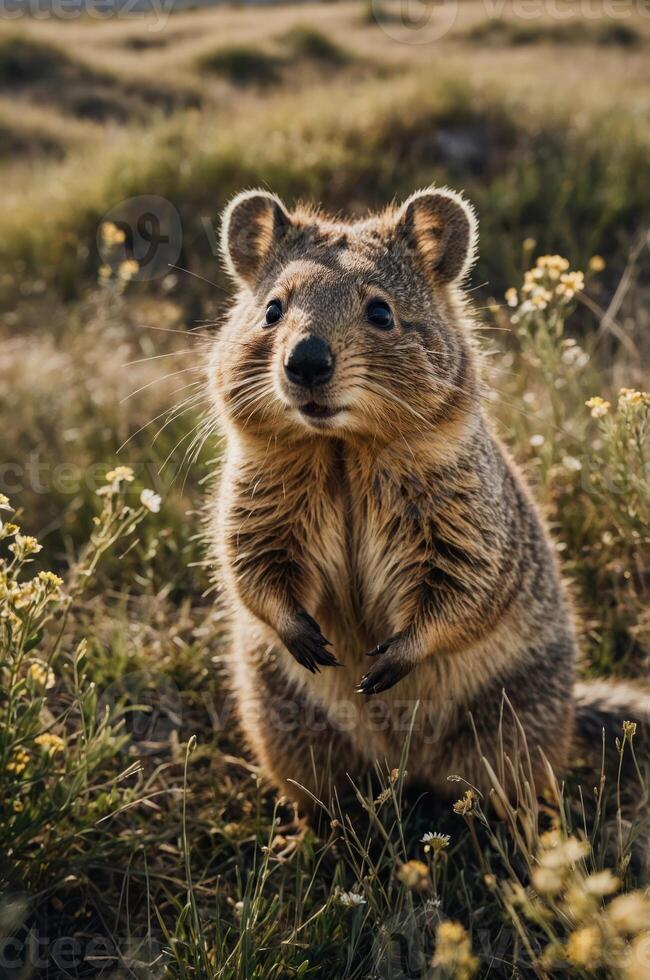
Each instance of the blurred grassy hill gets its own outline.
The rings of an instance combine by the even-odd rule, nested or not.
[[[550,22],[483,17],[481,5],[467,0],[446,36],[430,44],[400,43],[390,36],[395,12],[385,3],[378,23],[373,11],[350,3],[251,10],[214,9],[171,15],[163,28],[154,18],[99,22],[24,21],[0,31],[0,122],[7,147],[0,164],[5,191],[0,219],[1,299],[11,304],[30,276],[43,280],[63,299],[80,298],[95,275],[99,259],[92,245],[101,216],[122,199],[145,193],[166,196],[180,212],[184,230],[182,264],[212,279],[219,273],[206,229],[230,195],[243,186],[264,184],[289,197],[314,197],[329,207],[359,213],[434,180],[464,187],[479,209],[483,237],[477,277],[499,295],[520,270],[520,241],[533,235],[541,248],[569,253],[578,264],[597,251],[608,260],[612,282],[623,271],[630,245],[650,210],[650,190],[645,174],[650,127],[649,25],[643,20],[589,22],[588,30],[574,21]],[[216,301],[202,285],[183,279],[177,297],[192,314]]]

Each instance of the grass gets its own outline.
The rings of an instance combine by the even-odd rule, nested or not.
[[[647,677],[650,642],[647,595],[648,402],[621,389],[643,389],[648,350],[643,237],[650,214],[647,180],[647,90],[641,43],[625,48],[625,99],[619,89],[620,44],[597,49],[597,75],[586,44],[549,70],[541,36],[527,44],[525,69],[514,44],[495,54],[468,38],[453,37],[434,51],[392,44],[376,23],[361,25],[358,6],[336,4],[305,9],[272,8],[261,30],[258,11],[227,10],[175,15],[162,35],[178,41],[126,49],[133,24],[21,26],[24,81],[0,107],[2,128],[60,141],[65,160],[52,162],[38,142],[22,144],[20,165],[5,159],[0,231],[2,268],[0,486],[15,510],[1,510],[0,683],[0,930],[20,944],[37,935],[50,977],[63,976],[57,939],[73,936],[85,958],[65,970],[176,978],[434,976],[637,978],[650,921],[646,875],[635,842],[647,823],[647,785],[626,765],[640,749],[639,736],[620,733],[622,784],[576,764],[563,786],[552,785],[542,806],[527,793],[525,771],[518,772],[519,806],[501,818],[457,777],[460,808],[418,797],[405,783],[408,743],[398,772],[379,771],[351,792],[351,802],[324,799],[315,831],[293,840],[290,808],[265,785],[238,732],[225,677],[224,622],[205,565],[200,508],[220,451],[217,435],[200,447],[202,354],[229,294],[212,249],[216,215],[231,193],[250,185],[270,186],[290,202],[303,195],[357,215],[433,180],[463,187],[479,208],[482,254],[470,293],[479,311],[488,409],[544,508],[580,614],[585,673]],[[119,280],[119,260],[98,280],[97,227],[114,204],[142,193],[164,195],[179,209],[184,235],[178,264],[210,282],[173,270],[151,284]],[[73,119],[66,103],[36,104],[33,73],[71,70],[49,52],[61,52],[66,65],[90,59],[128,110],[120,123]],[[587,276],[579,302],[553,299],[544,309],[527,308],[524,275],[543,253],[558,251]],[[245,48],[281,59],[274,86],[232,84],[225,98],[222,74],[195,69],[202,56]],[[163,78],[168,105],[142,115],[151,77]],[[14,523],[43,548],[17,558]],[[159,512],[140,503],[143,488],[162,495]],[[133,467],[133,480],[106,473],[117,465]],[[201,104],[179,112],[189,93]]]
[[[302,25],[297,25],[276,38],[275,50],[271,52],[252,45],[234,45],[221,47],[217,51],[201,55],[198,61],[199,71],[215,73],[237,86],[266,86],[279,84],[283,73],[293,72],[300,63],[314,63],[318,66],[341,67],[349,62],[350,58],[342,48],[321,32]]]
[[[604,46],[634,47],[640,45],[642,38],[637,29],[625,23],[605,22],[592,24],[556,23],[539,23],[535,24],[495,17],[487,19],[467,29],[462,35],[464,39],[476,44],[509,45],[531,45],[539,43],[566,44],[589,43]]]
[[[216,272],[204,225],[239,187],[268,183],[287,198],[314,197],[336,211],[341,200],[355,201],[359,211],[408,192],[413,186],[445,180],[462,185],[483,216],[479,277],[500,293],[518,271],[517,243],[541,229],[540,247],[569,253],[583,264],[594,251],[604,255],[617,275],[624,269],[630,241],[650,203],[642,166],[648,150],[645,133],[630,116],[600,111],[576,120],[561,108],[523,109],[501,85],[479,87],[423,69],[387,87],[380,81],[367,81],[349,92],[344,83],[333,82],[320,98],[312,92],[278,96],[269,110],[233,121],[227,129],[209,124],[211,114],[175,117],[138,136],[133,134],[86,153],[81,174],[77,158],[46,174],[38,189],[14,198],[12,210],[0,216],[1,254],[8,273],[5,289],[11,290],[11,274],[19,262],[67,295],[78,291],[94,272],[95,256],[79,246],[91,238],[102,215],[117,201],[147,192],[151,186],[174,204],[183,219],[185,258],[211,280]],[[349,111],[342,123],[337,104],[345,97]],[[561,185],[555,180],[559,168],[564,173]],[[53,204],[52,186],[59,188]]]
[[[66,54],[54,45],[36,41],[17,34],[4,37],[0,44],[0,85],[14,88],[45,81],[54,83],[69,74],[76,66]]]
[[[229,46],[218,50],[212,54],[205,55],[200,59],[199,66],[200,70],[217,73],[232,83],[239,85],[267,85],[276,83],[279,79],[279,70],[282,63],[278,57],[251,46]]]
[[[332,66],[340,66],[345,64],[351,59],[343,48],[321,32],[312,28],[298,24],[278,38],[278,42],[283,50],[287,50],[289,55],[299,59],[305,59]]]

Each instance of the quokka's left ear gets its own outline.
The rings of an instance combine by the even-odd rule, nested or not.
[[[478,238],[478,223],[473,207],[459,194],[446,188],[429,188],[414,193],[402,206],[397,215],[395,230],[413,252],[428,277],[435,281],[448,283],[464,278],[474,262]]]

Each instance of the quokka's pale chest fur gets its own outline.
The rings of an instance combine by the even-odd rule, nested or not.
[[[546,759],[559,771],[566,763],[574,725],[575,643],[571,612],[544,525],[515,467],[488,424],[481,405],[480,368],[461,288],[474,253],[476,230],[473,212],[457,194],[433,189],[413,196],[404,206],[359,223],[334,222],[306,209],[288,212],[277,198],[259,191],[238,196],[224,215],[223,254],[239,286],[238,298],[214,346],[207,371],[226,437],[225,460],[212,508],[212,537],[218,574],[231,618],[230,671],[243,729],[268,776],[304,804],[370,769],[375,761],[397,766],[410,727],[409,775],[442,793],[448,792],[447,773],[458,772],[487,791],[489,783],[475,744],[489,757],[500,747],[514,758],[522,751],[519,724],[525,727],[535,782],[546,780]]]

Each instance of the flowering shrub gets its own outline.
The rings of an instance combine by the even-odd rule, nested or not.
[[[640,889],[616,896],[621,886],[620,879],[607,870],[590,871],[588,865],[591,848],[587,842],[554,830],[542,835],[536,855],[536,865],[529,887],[506,881],[503,888],[503,902],[524,941],[529,944],[524,922],[535,924],[547,943],[537,958],[539,967],[552,975],[554,970],[571,970],[571,975],[593,975],[598,970],[607,969],[607,975],[634,980],[647,977],[650,964],[650,898]]]
[[[568,260],[558,255],[543,255],[525,275],[521,289],[508,289],[506,299],[518,347],[515,357],[516,379],[501,386],[516,396],[515,410],[507,412],[513,442],[519,455],[528,444],[532,466],[556,530],[556,547],[567,563],[567,571],[580,587],[579,602],[591,611],[585,626],[593,642],[592,658],[596,664],[624,661],[642,674],[650,656],[650,625],[642,557],[650,545],[650,393],[630,387],[617,388],[607,373],[599,347],[600,323],[593,329],[594,303],[585,295],[586,275],[570,269]],[[589,274],[597,274],[605,265],[597,255],[589,262]],[[581,337],[571,336],[586,313],[588,326],[580,326]],[[603,394],[593,393],[605,384]],[[632,362],[627,370],[639,369]]]
[[[147,511],[152,509],[152,498],[143,490],[144,502],[136,509],[127,505],[121,488],[134,477],[129,467],[119,467],[107,474],[107,484],[99,490],[102,504],[90,542],[66,583],[57,574],[42,570],[30,576],[31,561],[43,549],[34,537],[24,534],[11,518],[13,510],[7,497],[0,494],[0,541],[6,553],[0,559],[0,854],[0,887],[33,888],[56,875],[69,828],[76,834],[89,833],[100,820],[129,799],[133,790],[124,782],[127,773],[116,771],[113,761],[124,737],[118,704],[113,710],[99,711],[97,688],[86,672],[86,639],[77,635],[71,613],[83,595],[103,554],[121,539],[130,538]]]

